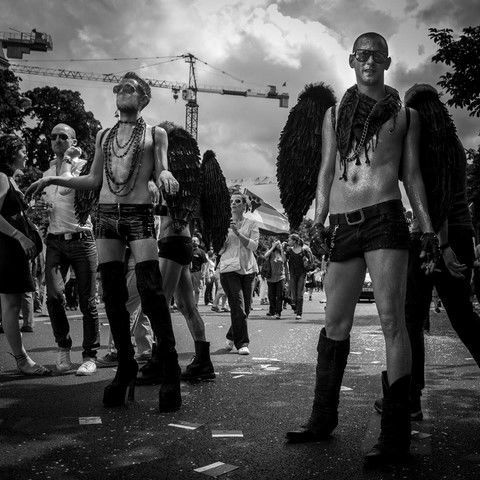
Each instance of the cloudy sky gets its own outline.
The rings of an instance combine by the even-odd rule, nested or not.
[[[145,58],[175,56],[190,52],[210,65],[197,64],[198,84],[265,90],[267,84],[290,93],[290,108],[296,103],[296,98],[306,83],[324,81],[333,87],[338,98],[355,80],[347,62],[353,41],[360,33],[373,30],[383,34],[389,42],[392,64],[385,81],[399,90],[401,95],[415,82],[436,83],[445,69],[430,62],[436,46],[428,37],[428,27],[453,28],[456,33],[466,26],[480,25],[480,10],[476,0],[244,0],[36,0],[2,0],[1,32],[11,28],[28,32],[33,28],[52,35],[54,44],[53,52],[24,55],[29,64],[106,73],[134,70],[148,78],[188,82],[188,65],[182,60],[166,63],[161,59]],[[278,101],[208,94],[199,94],[199,143],[201,151],[214,149],[227,177],[232,178],[274,175],[279,135],[290,110],[279,108]],[[51,85],[80,91],[87,107],[104,126],[113,126],[115,106],[110,84],[23,75],[22,88],[26,90],[39,86]],[[158,123],[164,119],[184,124],[185,108],[183,100],[174,101],[170,89],[153,89],[153,100],[143,113],[147,123]],[[479,122],[460,110],[452,110],[461,137],[467,147],[478,145]],[[142,60],[118,61],[99,60],[120,57],[142,57]],[[79,62],[53,61],[56,59],[92,59]]]

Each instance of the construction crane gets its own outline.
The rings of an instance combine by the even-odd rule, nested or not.
[[[249,89],[241,89],[227,88],[212,86],[198,86],[195,70],[195,62],[200,59],[189,53],[179,56],[189,63],[189,80],[188,84],[179,82],[151,79],[143,79],[152,87],[172,89],[173,97],[176,101],[181,91],[182,98],[186,103],[185,128],[194,138],[198,139],[198,112],[199,106],[197,100],[197,93],[212,93],[224,95],[229,95],[270,99],[278,99],[280,108],[288,108],[289,93],[284,92],[279,94],[275,85],[269,85],[267,91],[260,91]],[[25,65],[21,64],[11,64],[11,69],[16,73],[33,75],[48,76],[70,79],[76,79],[113,83],[117,83],[122,79],[122,74],[88,72],[68,70],[61,68],[55,68]]]
[[[24,54],[28,54],[32,51],[40,51],[45,52],[53,49],[53,44],[51,36],[45,33],[39,32],[35,29],[28,33],[16,31],[14,32],[0,32],[0,66],[5,68],[8,67],[8,62],[4,56],[3,49],[7,48],[7,57],[11,58],[22,59]]]

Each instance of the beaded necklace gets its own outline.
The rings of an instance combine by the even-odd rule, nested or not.
[[[109,131],[103,147],[105,170],[108,185],[110,192],[117,196],[123,197],[128,195],[132,191],[135,186],[140,168],[144,150],[146,133],[146,124],[141,116],[137,120],[130,136],[124,145],[120,145],[118,138],[119,125],[124,122],[119,122]],[[112,158],[121,159],[127,156],[131,150],[131,155],[130,168],[125,180],[123,181],[116,179],[112,168]]]

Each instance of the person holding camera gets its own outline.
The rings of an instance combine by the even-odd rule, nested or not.
[[[269,267],[268,270],[269,274],[266,278],[268,286],[269,311],[268,316],[275,316],[276,320],[281,318],[283,298],[283,293],[285,281],[285,266],[286,258],[280,240],[274,239],[271,247],[265,254],[265,261]]]

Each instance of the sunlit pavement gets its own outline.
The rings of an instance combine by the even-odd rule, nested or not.
[[[351,353],[342,388],[339,425],[331,440],[309,445],[287,445],[284,440],[286,430],[300,426],[309,415],[312,399],[318,334],[324,320],[324,306],[315,294],[312,302],[305,296],[305,312],[301,321],[297,321],[289,308],[278,321],[265,316],[267,307],[259,306],[256,298],[249,322],[251,356],[227,353],[223,348],[230,319],[228,313],[213,313],[209,307],[201,306],[217,375],[216,381],[182,385],[183,403],[181,410],[171,414],[157,414],[158,387],[136,387],[136,403],[127,408],[105,409],[102,405],[103,389],[115,374],[112,368],[101,368],[93,377],[75,377],[74,371],[67,375],[33,379],[17,375],[4,336],[0,335],[0,443],[0,479],[202,479],[229,469],[221,465],[199,473],[193,470],[219,462],[239,468],[220,475],[220,479],[394,479],[480,479],[480,373],[469,353],[457,339],[444,313],[431,313],[431,334],[426,337],[428,387],[423,398],[424,421],[412,425],[412,459],[409,464],[381,471],[363,471],[363,454],[377,439],[380,418],[373,410],[373,402],[380,394],[380,372],[385,366],[384,343],[374,304],[359,303],[352,335]],[[56,352],[48,317],[37,317],[33,334],[23,334],[25,343],[34,360],[53,367]],[[181,364],[187,364],[193,353],[193,344],[182,316],[175,312],[173,318]],[[74,345],[72,360],[81,362],[81,319],[78,312],[69,312]],[[101,314],[102,346],[108,340],[108,328],[106,318]],[[212,430],[218,435],[236,435],[225,437],[212,437]]]

